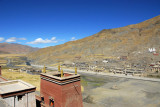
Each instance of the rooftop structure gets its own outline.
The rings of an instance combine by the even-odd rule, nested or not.
[[[75,68],[75,73],[71,73],[65,72],[63,74],[63,70],[60,70],[60,66],[57,68],[59,68],[58,72],[56,72],[46,73],[46,70],[44,65],[43,73],[41,73],[40,78],[41,76],[40,91],[40,95],[36,95],[35,97],[35,93],[36,87],[30,84],[20,80],[15,80],[9,81],[5,80],[5,78],[0,75],[0,107],[46,107],[83,107],[81,90],[80,77],[79,73],[78,75],[77,72],[77,68]],[[0,70],[1,72],[1,68]]]
[[[83,107],[82,99],[81,88],[80,80],[80,76],[77,72],[75,68],[75,74],[73,73],[64,72],[64,74],[62,70],[60,71],[62,72],[50,73],[41,73],[40,78],[41,76],[40,98],[41,96],[41,106],[50,107]]]
[[[34,107],[36,106],[35,97],[35,93],[36,87],[29,84],[23,81],[19,80],[11,80],[13,81],[8,81],[0,82],[0,98],[10,106],[13,107]]]

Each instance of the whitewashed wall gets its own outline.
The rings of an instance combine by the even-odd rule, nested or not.
[[[18,96],[14,96],[6,98],[4,98],[5,102],[11,107],[36,107],[36,101],[35,96],[35,92],[30,92],[32,93],[27,93],[23,95],[21,100],[18,100]]]

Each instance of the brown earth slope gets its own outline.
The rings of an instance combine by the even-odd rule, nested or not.
[[[0,54],[26,54],[30,52],[32,52],[38,50],[38,48],[34,48],[29,46],[23,45],[13,43],[9,44],[11,43],[0,43]]]
[[[29,58],[33,60],[35,62],[41,64],[50,64],[55,63],[61,61],[67,61],[65,60],[75,61],[77,57],[81,60],[85,61],[90,60],[94,60],[94,59],[96,55],[103,56],[103,58],[108,57],[118,57],[124,55],[128,56],[131,59],[139,60],[142,59],[147,59],[144,57],[148,57],[148,48],[153,48],[153,47],[159,50],[160,46],[160,16],[158,16],[151,19],[150,19],[138,24],[130,25],[124,27],[111,29],[105,29],[96,34],[93,35],[79,40],[67,42],[67,43],[60,45],[44,48],[30,54],[29,53]],[[137,58],[140,57],[142,58]]]

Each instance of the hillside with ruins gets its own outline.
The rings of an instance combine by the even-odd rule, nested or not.
[[[95,34],[85,38],[79,40],[73,41],[68,42],[60,45],[54,46],[49,47],[41,49],[30,54],[27,56],[34,62],[32,63],[41,64],[53,64],[59,62],[63,62],[68,61],[73,62],[80,61],[78,62],[93,61],[107,59],[118,59],[122,56],[126,56],[128,61],[130,62],[149,63],[156,61],[160,58],[159,56],[160,46],[160,15],[158,16],[153,18],[137,24],[130,25],[123,27],[111,29],[105,29]],[[155,51],[153,52],[149,52],[150,49]]]

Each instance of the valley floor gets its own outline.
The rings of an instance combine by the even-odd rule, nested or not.
[[[152,79],[157,81],[148,80],[150,81],[141,79],[133,79],[132,76],[127,76],[128,78],[121,77],[120,79],[117,75],[111,74],[115,76],[110,76],[107,74],[91,72],[92,73],[84,73],[84,71],[78,71],[81,75],[81,84],[83,87],[83,93],[82,91],[83,97],[83,101],[84,107],[159,107],[160,105],[159,98],[160,100],[160,88],[159,83],[160,83],[159,79]],[[34,85],[39,89],[40,80],[39,75],[32,75],[24,73],[14,72],[10,72],[4,71],[2,75],[7,78],[12,79],[21,79]],[[74,70],[70,70],[64,69],[68,71],[74,72]],[[139,78],[141,77],[136,77]]]
[[[159,107],[160,105],[159,98],[160,100],[160,88],[159,84],[160,82],[147,81],[141,80],[131,79],[125,78],[121,78],[106,76],[95,76],[91,75],[83,76],[82,74],[82,85],[84,85],[83,99],[84,103],[84,107]],[[83,82],[84,80],[88,81],[84,83]]]

